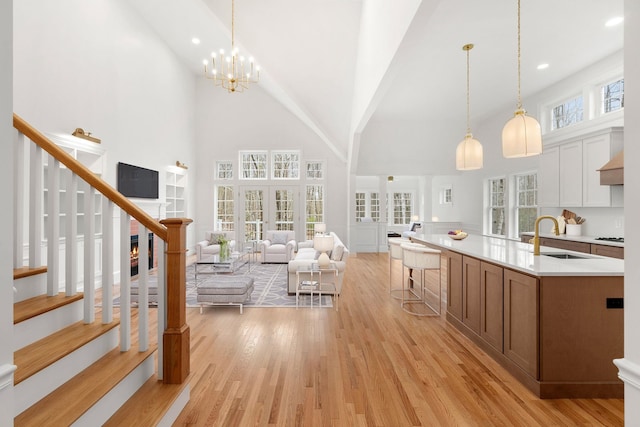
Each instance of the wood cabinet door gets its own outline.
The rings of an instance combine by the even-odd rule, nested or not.
[[[463,281],[463,274],[462,255],[454,252],[446,252],[445,254],[447,265],[447,312],[457,319],[462,321]]]
[[[504,354],[533,378],[539,379],[539,282],[537,278],[516,272],[509,269],[504,269]]]
[[[479,336],[480,333],[480,267],[481,261],[472,257],[463,256],[463,302],[463,315],[462,322]]]
[[[486,262],[481,262],[481,323],[480,336],[489,344],[501,353],[503,352],[503,312],[504,308],[503,299],[503,268]]]

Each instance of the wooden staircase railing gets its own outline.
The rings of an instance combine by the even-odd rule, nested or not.
[[[158,262],[158,375],[165,383],[180,384],[187,378],[190,368],[189,327],[186,323],[186,228],[192,221],[186,218],[166,219],[158,222],[44,135],[14,113],[15,142],[18,147],[16,163],[21,164],[24,136],[35,144],[30,147],[31,177],[29,188],[29,267],[35,268],[41,265],[40,245],[44,234],[41,225],[44,212],[42,197],[43,184],[41,150],[50,154],[49,182],[57,193],[59,182],[58,170],[62,164],[72,173],[68,184],[67,194],[75,194],[80,179],[86,187],[84,215],[90,218],[94,212],[94,193],[102,195],[103,242],[102,291],[102,323],[109,323],[113,317],[112,305],[114,234],[112,229],[114,206],[121,209],[120,247],[121,351],[128,351],[130,344],[130,328],[128,324],[130,305],[130,274],[121,267],[129,263],[128,239],[130,217],[136,219],[140,225],[140,236],[147,236],[147,229],[160,239]],[[84,266],[85,323],[93,322],[94,313],[94,268],[92,264],[94,240],[93,221],[86,220]],[[50,295],[58,292],[58,249],[51,246],[60,239],[57,221],[49,221],[49,225],[45,231],[49,247],[47,253],[48,291]],[[139,285],[139,327],[139,351],[147,351],[148,331],[144,323],[148,317],[147,268],[140,262]],[[73,242],[76,225],[71,220],[67,226],[65,250],[69,251],[65,270],[68,296],[75,294],[77,253]],[[23,226],[21,217],[16,224],[14,235],[15,245],[14,268],[22,268],[22,240]],[[50,194],[48,209],[57,215],[59,201]],[[140,241],[140,257],[145,257],[146,241],[143,237]],[[17,192],[24,191],[24,183],[17,178]],[[69,209],[74,212],[76,202],[69,201]],[[16,206],[16,217],[26,215]],[[19,199],[22,195],[18,193],[16,205],[20,205]],[[166,286],[166,295],[161,291]]]

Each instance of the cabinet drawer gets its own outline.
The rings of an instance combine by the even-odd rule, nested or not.
[[[620,247],[608,246],[610,245],[591,244],[591,253],[602,256],[624,259],[624,248]]]
[[[545,246],[568,250],[586,253],[591,253],[591,244],[582,242],[569,241],[550,238],[540,238],[540,245]]]

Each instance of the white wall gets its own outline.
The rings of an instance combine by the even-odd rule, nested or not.
[[[178,60],[174,54],[145,23],[142,17],[124,0],[109,0],[50,2],[43,0],[15,1],[14,26],[14,111],[42,132],[70,134],[78,126],[100,138],[107,153],[107,168],[103,178],[116,187],[116,163],[120,161],[160,171],[160,200],[164,201],[165,168],[178,160],[190,166],[189,175],[195,174],[194,148],[195,142],[195,78]],[[192,216],[195,198],[190,188],[187,216]],[[194,227],[188,227],[188,246],[193,245]]]
[[[0,425],[5,426],[13,425],[13,410],[14,396],[11,381],[6,387],[4,383],[13,377],[10,371],[13,361],[13,294],[12,287],[7,285],[13,281],[12,257],[12,239],[0,239],[0,276],[3,284],[0,288],[0,344],[0,372],[6,372],[0,376]],[[2,1],[0,5],[0,139],[2,143],[2,154],[6,160],[12,158],[13,131],[12,122],[12,27],[12,1]],[[6,162],[0,170],[0,192],[10,201],[13,193],[13,176],[14,170],[12,162]],[[5,208],[0,211],[0,222],[4,230],[0,234],[4,236],[11,236],[13,227],[13,214],[11,209]],[[14,205],[10,202],[5,207]]]
[[[346,164],[337,158],[315,134],[295,116],[265,92],[259,84],[242,93],[230,94],[207,80],[199,80],[197,84],[196,132],[197,136],[196,157],[197,172],[196,177],[197,218],[196,231],[198,238],[203,238],[205,231],[214,229],[214,181],[216,161],[229,160],[234,162],[234,176],[238,177],[238,150],[300,150],[303,162],[307,160],[320,160],[325,162],[325,220],[329,230],[334,231],[347,243],[347,171]],[[271,184],[294,185],[303,185],[305,181],[245,181],[233,180],[230,185],[267,185]],[[304,221],[304,206],[300,206],[300,214]],[[303,236],[298,234],[297,239],[301,240]]]
[[[637,214],[640,210],[640,170],[636,165],[640,157],[640,146],[637,142],[640,138],[640,60],[633,42],[640,39],[640,3],[636,0],[625,0],[625,57],[625,92],[626,96],[625,113],[626,118],[625,137],[625,215],[626,222],[625,233],[625,259],[629,261],[625,263],[625,298],[624,305],[625,325],[624,338],[625,342],[624,359],[627,368],[620,371],[629,381],[625,381],[625,424],[631,426],[640,425],[640,392],[638,379],[640,375],[640,341],[636,328],[640,321],[640,267],[635,263],[640,257],[640,225],[637,220]]]

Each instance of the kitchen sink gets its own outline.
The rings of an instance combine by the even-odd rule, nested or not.
[[[587,259],[592,258],[587,256],[583,256],[567,253],[541,253],[541,255],[552,257],[560,259]]]

